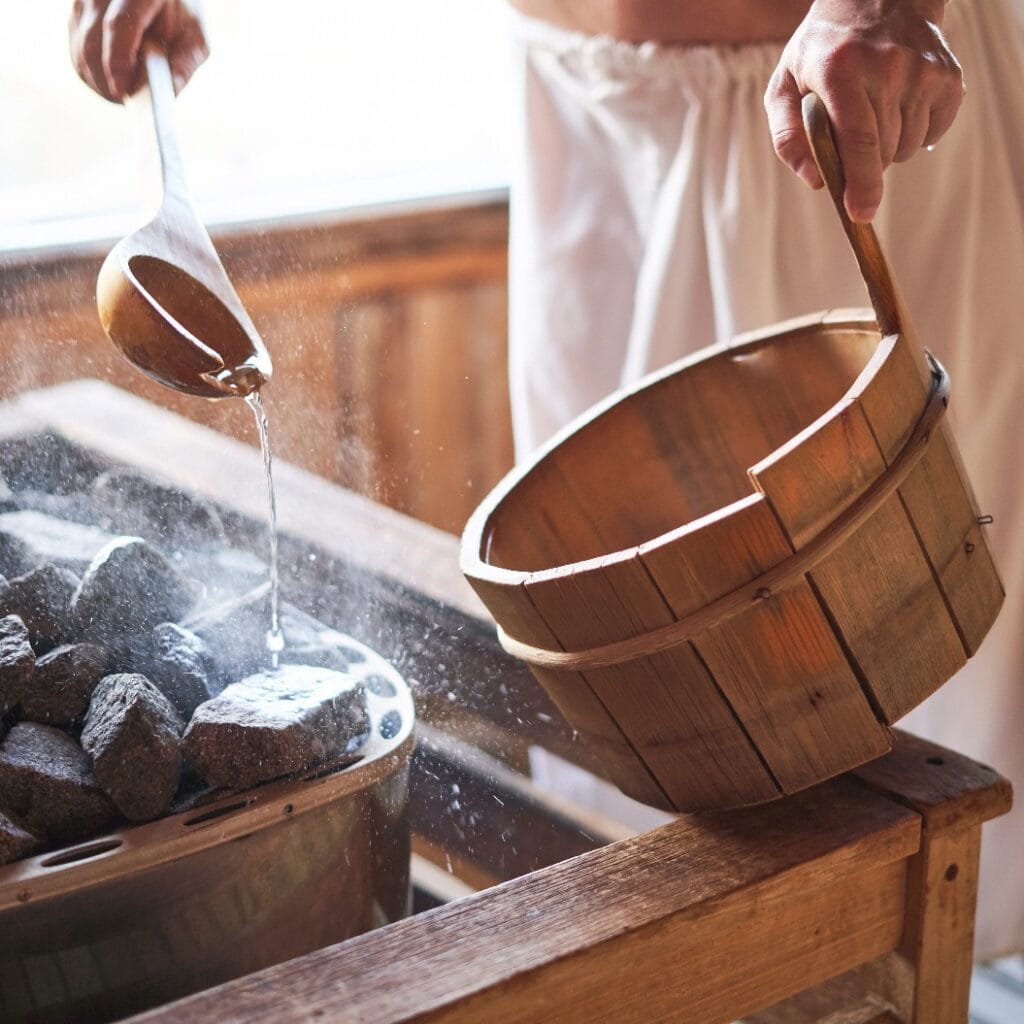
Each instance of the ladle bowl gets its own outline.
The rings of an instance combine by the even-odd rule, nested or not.
[[[100,321],[108,337],[135,366],[160,383],[186,393],[207,398],[244,397],[260,389],[272,375],[271,358],[229,279],[210,238],[191,203],[175,135],[172,114],[174,93],[166,57],[157,44],[145,43],[144,60],[163,177],[163,199],[154,219],[122,240],[110,251],[98,275],[96,293]]]

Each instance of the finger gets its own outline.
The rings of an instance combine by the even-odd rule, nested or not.
[[[873,98],[873,104],[878,134],[879,155],[883,171],[892,164],[901,141],[903,128],[901,107],[895,101]]]
[[[140,50],[142,38],[159,13],[166,0],[111,0],[103,21],[103,53],[102,57],[103,73],[112,96],[119,102],[132,93],[141,78],[140,59]]]
[[[926,103],[916,102],[909,102],[902,107],[902,129],[898,147],[893,158],[894,162],[903,162],[910,159],[924,146],[930,123],[930,112]]]
[[[936,104],[932,106],[928,128],[923,142],[925,146],[933,145],[948,131],[955,119],[965,96],[966,92],[962,79],[952,87],[944,91],[941,100]]]
[[[845,181],[844,204],[852,221],[864,223],[871,221],[881,201],[883,167],[876,111],[866,93],[856,89],[846,89],[822,96],[834,128],[837,149],[844,172]]]
[[[77,56],[75,67],[83,81],[105,99],[115,102],[107,83],[103,72],[102,57],[104,4],[87,4],[78,25]]]
[[[810,149],[803,123],[800,92],[795,80],[788,71],[778,71],[773,76],[765,95],[764,102],[773,144],[778,157],[812,188],[819,189],[824,185]]]
[[[168,52],[169,63],[176,92],[180,92],[200,65],[205,61],[209,54],[205,38],[198,23],[190,23],[175,39],[171,45]]]

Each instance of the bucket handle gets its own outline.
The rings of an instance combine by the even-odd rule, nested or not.
[[[803,97],[802,112],[805,130],[815,161],[836,207],[841,222],[857,260],[882,334],[886,336],[909,332],[912,328],[906,309],[872,224],[854,223],[847,214],[844,202],[845,178],[836,146],[832,127],[825,105],[815,93],[809,93]]]

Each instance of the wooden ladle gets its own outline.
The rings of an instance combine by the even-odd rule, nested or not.
[[[155,219],[119,242],[104,260],[97,281],[97,303],[100,321],[109,338],[131,362],[157,381],[183,392],[207,398],[244,397],[258,390],[271,377],[271,359],[230,281],[209,236],[191,204],[173,123],[174,92],[166,55],[157,44],[146,41],[143,53],[163,178],[163,198]]]

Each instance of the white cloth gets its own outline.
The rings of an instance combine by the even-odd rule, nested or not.
[[[775,158],[761,99],[781,46],[667,48],[586,37],[514,15],[524,108],[522,160],[512,194],[510,373],[516,446],[520,457],[614,388],[704,345],[818,309],[869,304],[830,200],[812,193]],[[936,148],[888,171],[877,227],[921,337],[951,372],[955,432],[983,511],[995,517],[989,533],[1008,592],[1003,610],[978,656],[902,725],[992,765],[1016,783],[1019,804],[1010,815],[986,827],[976,951],[984,956],[1024,949],[1024,478],[1021,410],[1024,392],[1024,34],[1007,0],[963,0],[948,9],[945,31],[966,72],[967,95],[957,122]],[[571,793],[607,813],[623,815],[627,801],[606,785],[574,773]],[[554,785],[568,773],[538,753],[535,770]],[[627,817],[640,826],[656,819],[630,807]]]

